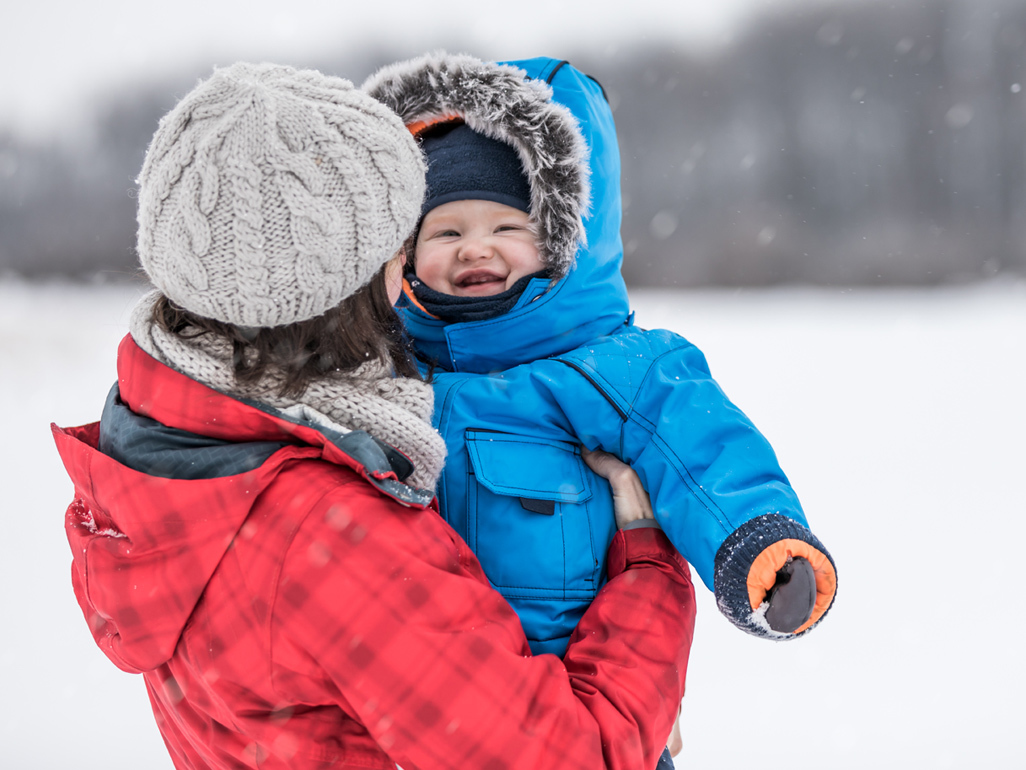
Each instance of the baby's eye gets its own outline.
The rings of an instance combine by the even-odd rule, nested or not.
[[[458,237],[460,232],[453,230],[441,230],[435,233],[434,237]]]
[[[500,225],[501,226],[496,227],[496,232],[513,231],[517,231],[525,229],[519,225],[510,224]]]

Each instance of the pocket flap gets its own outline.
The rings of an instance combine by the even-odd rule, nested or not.
[[[479,483],[494,493],[501,495],[566,503],[583,503],[592,497],[591,485],[576,445],[566,442],[487,431],[467,430],[466,443],[472,467]]]

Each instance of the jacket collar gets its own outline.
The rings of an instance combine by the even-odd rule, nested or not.
[[[168,367],[142,350],[129,335],[124,338],[119,348],[117,389],[108,400],[108,406],[114,414],[117,402],[121,402],[131,415],[121,414],[120,425],[134,425],[136,437],[141,430],[161,434],[168,448],[180,447],[198,437],[209,439],[204,448],[217,444],[233,447],[249,443],[266,456],[276,448],[288,445],[305,445],[319,448],[324,459],[335,464],[350,467],[388,496],[405,505],[426,506],[433,499],[429,493],[407,487],[400,482],[414,470],[411,461],[396,450],[362,431],[335,430],[282,412],[257,402],[240,400],[219,392]],[[211,468],[206,476],[230,475]],[[139,420],[149,420],[148,426]]]
[[[299,459],[318,459],[352,469],[385,495],[411,508],[422,509],[431,503],[430,497],[399,482],[399,474],[408,470],[408,461],[359,430],[335,435],[214,391],[156,361],[126,336],[119,350],[117,389],[113,393],[114,413],[105,420],[132,419],[113,428],[110,442],[119,458],[100,451],[101,425],[97,423],[76,428],[52,428],[58,450],[75,487],[75,499],[66,513],[66,529],[73,556],[72,572],[76,595],[97,644],[120,669],[135,673],[151,670],[170,660],[184,626],[225,554],[245,526],[255,502],[289,462]],[[197,460],[227,446],[244,455],[248,444],[260,457],[242,467],[213,461],[189,478],[152,473],[168,456],[167,450],[195,451]],[[179,467],[189,466],[188,458],[178,454]],[[137,451],[149,443],[157,452]]]

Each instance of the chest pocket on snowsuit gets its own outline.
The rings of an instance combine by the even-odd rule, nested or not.
[[[489,580],[515,606],[529,604],[531,599],[568,600],[575,604],[592,600],[598,589],[605,549],[606,527],[601,521],[593,523],[594,477],[581,458],[578,445],[567,442],[481,430],[467,430],[465,436],[471,477],[468,481],[468,534],[471,547],[479,555]]]

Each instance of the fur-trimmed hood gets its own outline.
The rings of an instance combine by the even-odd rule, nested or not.
[[[542,58],[490,64],[470,56],[439,52],[385,67],[365,81],[363,89],[397,112],[413,131],[418,123],[431,124],[459,116],[474,130],[515,147],[531,185],[532,219],[538,229],[541,251],[554,280],[533,279],[511,311],[485,321],[450,323],[431,317],[409,302],[399,307],[418,353],[444,370],[484,373],[503,370],[526,362],[557,355],[610,333],[627,320],[629,309],[626,290],[620,271],[623,253],[619,230],[621,221],[620,160],[612,114],[600,84],[564,61]]]
[[[525,71],[512,66],[484,62],[470,56],[436,52],[417,59],[389,65],[368,78],[362,89],[395,111],[409,127],[419,123],[430,124],[455,117],[462,118],[471,129],[516,148],[531,186],[531,219],[537,228],[542,255],[554,278],[562,278],[573,265],[578,246],[586,242],[583,220],[590,197],[588,149],[576,119],[566,107],[552,101],[552,88],[544,81],[525,78]]]

